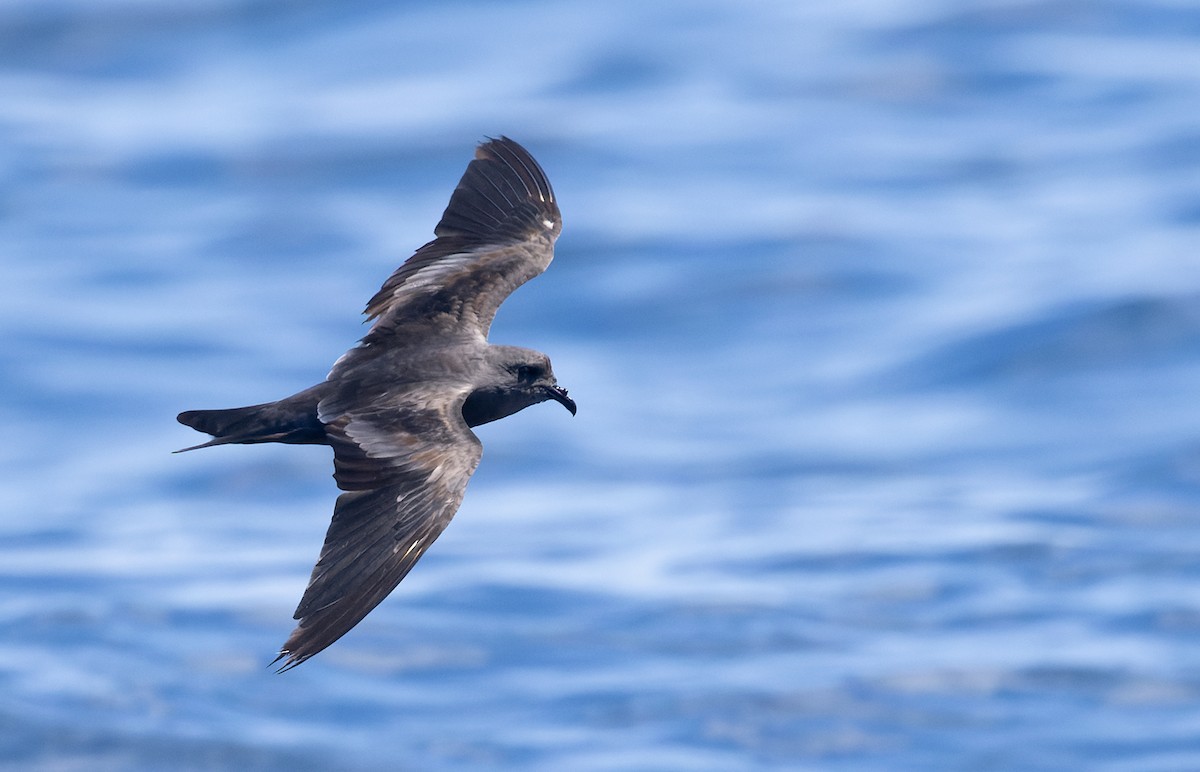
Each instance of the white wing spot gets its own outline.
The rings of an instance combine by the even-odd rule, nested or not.
[[[402,558],[405,558],[420,546],[424,540],[424,537],[417,539],[407,547]],[[393,548],[393,553],[394,555],[399,553],[402,545],[402,543],[397,543]]]
[[[554,228],[554,222],[545,218],[542,223],[546,229],[551,230]]]

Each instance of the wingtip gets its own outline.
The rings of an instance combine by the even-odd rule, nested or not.
[[[268,668],[273,668],[282,660],[286,660],[283,665],[275,670],[275,674],[282,674],[296,667],[305,661],[306,657],[299,657],[287,649],[283,649],[274,660],[267,665]]]
[[[514,146],[522,152],[528,154],[528,151],[518,143],[505,135],[502,134],[496,137],[485,135],[483,140],[476,146],[476,158],[487,157],[490,151],[496,146]]]
[[[500,238],[524,239],[535,233],[548,232],[555,238],[561,228],[561,217],[552,188],[545,173],[529,151],[509,137],[502,135],[496,138],[487,138],[476,147],[475,157],[461,179],[435,231],[436,236],[481,240]]]

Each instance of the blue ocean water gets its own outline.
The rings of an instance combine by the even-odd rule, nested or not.
[[[0,769],[679,770],[1200,770],[1200,7],[1175,0],[1040,0],[792,2],[404,3],[261,0],[9,0],[0,5],[0,588]],[[581,408],[574,420],[551,403],[479,429],[486,453],[457,519],[391,598],[334,647],[282,677],[265,667],[283,643],[337,495],[327,448],[255,446],[170,455],[200,437],[173,421],[178,410],[265,402],[313,384],[364,331],[358,311],[392,269],[427,239],[476,142],[502,133],[527,145],[552,177],[566,220],[554,265],[502,308],[491,338],[545,350]]]

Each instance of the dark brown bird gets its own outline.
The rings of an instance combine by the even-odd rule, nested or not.
[[[280,672],[292,668],[329,646],[356,625],[396,587],[454,517],[483,450],[471,428],[504,417],[541,402],[554,399],[575,415],[576,405],[555,379],[548,356],[532,350],[489,344],[486,337],[498,307],[519,286],[543,272],[553,259],[553,245],[561,230],[560,212],[547,177],[529,153],[514,141],[503,137],[479,145],[429,242],[397,269],[367,305],[365,313],[374,322],[366,336],[335,363],[325,381],[279,401],[234,409],[183,411],[178,421],[214,438],[187,450],[223,444],[271,442],[330,445],[334,452],[334,476],[341,490],[320,556],[294,616],[299,621],[274,662],[285,660]]]

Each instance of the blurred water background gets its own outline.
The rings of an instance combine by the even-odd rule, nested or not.
[[[0,769],[679,770],[1200,770],[1200,6],[1183,0],[550,2],[344,3],[331,0],[4,0],[0,19]],[[336,494],[327,448],[251,446],[169,455],[200,437],[173,422],[178,410],[265,402],[312,384],[363,331],[359,309],[396,265],[427,239],[476,142],[501,133],[523,142],[547,169],[562,203],[565,225],[554,266],[502,308],[491,338],[545,350],[581,407],[575,420],[551,403],[479,430],[486,456],[455,522],[394,595],[335,647],[283,677],[268,670],[315,560]]]

